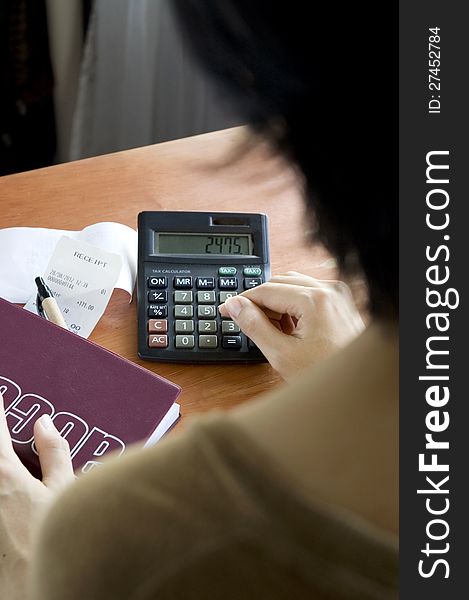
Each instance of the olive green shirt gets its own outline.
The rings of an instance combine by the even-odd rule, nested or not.
[[[201,418],[184,432],[176,432],[153,448],[133,451],[84,476],[63,494],[50,512],[42,529],[33,563],[30,595],[33,600],[204,600],[208,599],[241,600],[326,600],[385,600],[398,598],[398,555],[396,539],[346,512],[303,501],[301,491],[293,488],[286,473],[280,472],[228,415],[216,414]]]

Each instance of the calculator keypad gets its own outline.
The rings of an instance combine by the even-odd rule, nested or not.
[[[169,277],[160,276],[147,277],[147,311],[148,347],[153,348],[196,352],[200,349],[207,352],[237,353],[243,350],[243,354],[252,348],[236,323],[227,317],[221,317],[218,312],[218,306],[244,289],[249,289],[261,284],[263,272],[260,267],[244,267],[218,267],[208,276],[195,276],[189,275]]]

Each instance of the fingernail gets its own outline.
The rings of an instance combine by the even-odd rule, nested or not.
[[[48,414],[45,414],[40,417],[39,422],[41,426],[48,430],[54,430],[55,428],[51,418]]]
[[[225,301],[225,305],[227,310],[229,314],[232,319],[236,319],[241,311],[243,307],[243,303],[240,298],[234,296],[229,298]]]

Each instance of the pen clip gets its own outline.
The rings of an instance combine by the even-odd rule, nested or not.
[[[42,305],[42,301],[38,293],[36,296],[36,307],[38,315],[44,318],[46,318]]]

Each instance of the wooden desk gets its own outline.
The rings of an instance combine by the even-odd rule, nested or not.
[[[238,147],[245,132],[241,127],[228,130],[108,155],[0,178],[0,227],[29,226],[68,229],[79,229],[98,221],[117,221],[136,228],[138,213],[145,210],[191,210],[264,212],[269,216],[272,273],[295,270],[323,278],[333,278],[334,270],[323,249],[308,247],[304,235],[307,224],[303,217],[303,204],[292,173],[262,149],[245,153],[235,162],[229,160],[231,153]],[[141,361],[137,356],[136,325],[136,302],[128,303],[128,297],[122,290],[116,290],[104,315],[89,339],[179,384],[183,390],[180,396],[182,416],[215,408],[229,408],[279,384],[280,380],[268,364],[224,366],[164,364]]]

